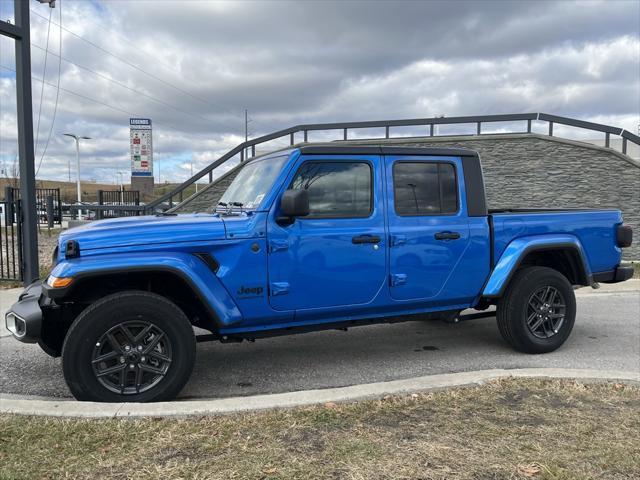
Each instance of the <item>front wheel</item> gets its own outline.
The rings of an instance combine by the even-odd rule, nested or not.
[[[575,294],[571,285],[564,275],[553,269],[545,267],[528,267],[516,273],[497,307],[497,323],[502,337],[516,350],[527,353],[545,353],[553,351],[560,347],[569,336],[575,322],[576,310]]]
[[[69,329],[62,350],[62,363],[64,376],[69,389],[77,400],[112,402],[147,402],[171,400],[180,392],[190,377],[195,360],[195,337],[191,324],[183,312],[172,302],[161,296],[149,292],[131,291],[110,295],[96,302],[81,313]]]

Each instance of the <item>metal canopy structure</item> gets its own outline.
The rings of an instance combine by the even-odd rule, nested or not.
[[[14,0],[15,25],[4,21],[0,21],[0,34],[14,40],[15,46],[18,143],[19,166],[22,218],[16,220],[22,222],[23,281],[26,286],[39,278],[37,224],[35,176],[33,134],[31,71],[29,0]]]

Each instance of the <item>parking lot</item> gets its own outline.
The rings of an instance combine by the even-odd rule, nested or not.
[[[572,336],[560,350],[546,355],[527,355],[514,352],[500,337],[493,318],[450,324],[434,321],[415,321],[404,323],[353,328],[348,331],[329,331],[268,339],[238,344],[202,343],[198,345],[197,363],[190,381],[181,394],[181,398],[212,398],[335,387],[408,378],[432,374],[496,368],[556,367],[624,370],[634,372],[640,371],[640,293],[637,279],[619,285],[627,291],[610,291],[584,289],[578,290],[578,316]],[[62,375],[60,359],[52,359],[42,352],[37,345],[24,345],[6,336],[0,339],[0,392],[21,395],[52,397],[70,397]]]

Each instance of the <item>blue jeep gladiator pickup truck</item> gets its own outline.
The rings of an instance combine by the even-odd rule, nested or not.
[[[617,210],[487,210],[481,165],[477,152],[455,149],[310,144],[272,153],[246,162],[211,213],[120,218],[95,222],[62,233],[49,277],[28,287],[6,315],[6,324],[18,341],[36,342],[51,356],[62,356],[63,372],[70,391],[77,399],[100,401],[156,401],[174,398],[188,381],[194,364],[196,339],[193,326],[210,331],[201,338],[226,342],[389,321],[432,318],[450,321],[496,315],[499,333],[516,350],[528,353],[550,352],[561,346],[570,335],[577,312],[573,287],[624,281],[632,276],[633,268],[621,266],[621,248],[631,245],[632,232]],[[479,311],[465,316],[461,311],[471,308]]]

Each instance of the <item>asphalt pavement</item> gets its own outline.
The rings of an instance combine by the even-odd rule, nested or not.
[[[266,339],[238,344],[202,343],[198,345],[197,363],[190,381],[179,398],[220,398],[327,388],[406,379],[419,376],[480,370],[543,367],[614,370],[632,372],[640,372],[640,292],[636,281],[624,288],[608,292],[580,289],[578,295],[578,315],[572,335],[563,347],[555,352],[543,355],[528,355],[515,352],[499,336],[494,317],[446,325],[438,321],[417,321],[352,328],[348,332],[329,331]],[[0,393],[59,398],[71,397],[62,376],[60,359],[52,359],[41,351],[37,345],[24,345],[7,336],[0,338]]]

